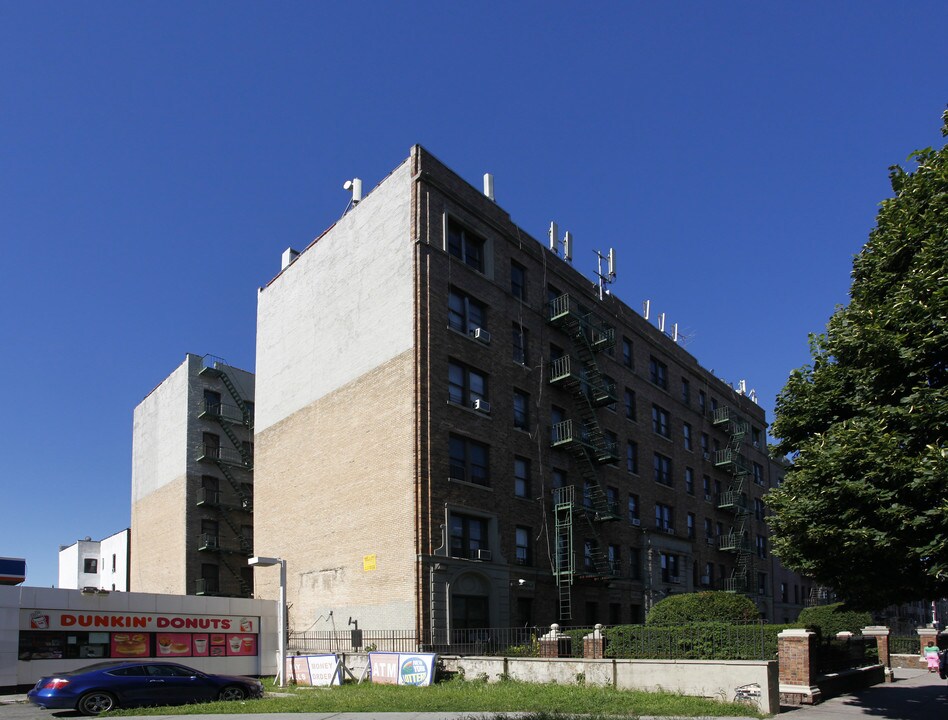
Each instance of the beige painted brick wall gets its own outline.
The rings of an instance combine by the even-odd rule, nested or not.
[[[360,628],[413,629],[416,589],[415,544],[413,353],[406,352],[275,424],[256,437],[255,496],[255,546],[258,554],[283,557],[287,561],[289,617],[291,630],[332,630],[331,611],[337,628],[345,630],[348,617],[358,620]],[[260,568],[255,571],[256,597],[277,597],[277,571]],[[363,558],[374,554],[376,570],[363,570]]]
[[[183,594],[187,592],[183,559],[188,538],[186,531],[186,477],[182,475],[133,503],[131,512],[130,591],[134,592]]]

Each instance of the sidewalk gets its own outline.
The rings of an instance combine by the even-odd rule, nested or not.
[[[895,669],[895,682],[875,686],[853,693],[832,698],[816,706],[783,707],[779,720],[852,720],[856,718],[873,718],[879,720],[937,720],[948,717],[948,682],[924,670]],[[381,712],[377,713],[278,713],[261,715],[261,720],[387,720],[458,720],[476,717],[491,718],[502,713],[486,713],[464,712],[452,713],[438,712],[434,713]],[[177,718],[192,720],[235,720],[246,718],[244,714],[222,715],[162,715],[140,716],[129,720],[173,720]],[[26,695],[0,696],[0,705],[26,702]],[[719,717],[714,720],[741,720],[737,718]],[[510,717],[517,717],[518,713],[503,713]],[[640,720],[654,720],[643,716]]]

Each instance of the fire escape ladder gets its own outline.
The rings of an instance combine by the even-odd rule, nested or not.
[[[555,542],[554,575],[557,583],[559,602],[559,614],[560,620],[571,620],[571,589],[575,572],[574,560],[572,527],[575,504],[575,490],[573,486],[553,489],[553,500],[555,523]]]
[[[718,507],[734,513],[735,519],[730,532],[719,540],[720,549],[736,553],[735,566],[731,577],[725,579],[725,591],[752,595],[753,554],[750,544],[750,516],[745,496],[746,481],[750,473],[750,467],[742,452],[744,440],[750,424],[732,408],[723,405],[712,412],[712,423],[729,431],[729,440],[726,448],[715,453],[715,465],[730,472],[731,478],[727,491],[721,494]]]
[[[235,402],[242,415],[242,424],[249,429],[253,430],[253,415],[246,403],[234,380],[223,369],[227,364],[223,359],[212,355],[205,355],[202,359],[203,366],[198,374],[219,378]]]
[[[252,501],[252,497],[245,491],[243,486],[235,477],[228,467],[227,463],[223,462],[218,459],[216,465],[227,480],[240,499],[242,509],[251,513],[253,508]]]
[[[219,559],[221,563],[235,578],[238,582],[242,595],[249,598],[253,593],[253,589],[240,573],[230,564],[222,554]]]

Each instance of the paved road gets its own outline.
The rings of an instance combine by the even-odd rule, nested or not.
[[[854,720],[858,718],[884,720],[943,720],[948,718],[948,683],[923,670],[895,669],[895,682],[876,686],[847,695],[837,697],[813,707],[783,708],[780,720]],[[260,720],[402,720],[457,720],[474,717],[479,714],[467,712],[463,713],[339,713],[305,714],[296,713],[266,714]],[[67,711],[49,711],[36,708],[24,702],[25,696],[0,697],[0,720],[44,720],[82,717],[75,713]],[[144,717],[141,720],[244,720],[246,715],[155,715]],[[493,717],[495,714],[481,714],[481,717]],[[735,720],[739,719],[717,718],[714,720]]]

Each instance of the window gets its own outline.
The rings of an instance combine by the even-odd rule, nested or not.
[[[562,488],[567,486],[567,473],[562,470],[553,468],[552,473],[552,484],[553,488]]]
[[[724,531],[723,524],[720,522],[716,522],[716,534],[719,538],[723,536],[724,535]]]
[[[761,445],[762,434],[760,429],[752,426],[752,441],[754,447],[760,449]]]
[[[606,442],[605,451],[610,454],[610,458],[607,462],[610,464],[615,465],[618,461],[618,437],[616,433],[609,430],[603,430],[603,434]]]
[[[714,582],[714,564],[708,561],[705,565],[705,570],[704,575],[702,578],[702,584],[707,587],[713,586]]]
[[[612,544],[607,546],[607,558],[610,574],[616,576],[621,575],[621,561],[620,546]]]
[[[526,269],[521,265],[515,261],[511,261],[511,270],[510,274],[511,280],[511,292],[514,297],[522,301],[526,301]]]
[[[517,526],[515,529],[515,557],[517,565],[532,565],[531,531],[528,527]]]
[[[639,548],[631,547],[629,548],[630,566],[630,577],[634,580],[641,580],[641,553]]]
[[[716,479],[714,481],[714,494],[716,498],[720,498],[722,491],[722,484],[720,480]]]
[[[485,268],[485,240],[450,218],[448,224],[448,250],[449,254],[460,259],[467,265],[483,273]]]
[[[627,471],[634,474],[638,474],[638,450],[637,443],[633,441],[627,441],[627,448],[626,456],[627,464]]]
[[[696,517],[694,513],[689,512],[686,519],[687,533],[687,537],[690,539],[694,539],[696,535]]]
[[[712,499],[711,490],[711,478],[707,475],[703,475],[703,492],[706,500],[710,501]]]
[[[520,457],[515,457],[514,462],[514,466],[515,496],[527,499],[530,495],[530,460]]]
[[[566,414],[564,409],[554,405],[551,408],[551,442],[557,442],[560,438],[560,434],[562,430],[560,426],[566,419]]]
[[[473,406],[475,400],[487,400],[487,381],[485,375],[459,362],[452,360],[449,363],[449,402],[469,407]]]
[[[198,585],[203,587],[204,593],[214,593],[219,592],[219,581],[220,569],[218,565],[209,563],[201,563],[200,578]]]
[[[206,432],[202,432],[203,451],[206,456],[215,459],[220,459],[220,436],[214,433]]]
[[[520,324],[514,323],[512,326],[512,349],[513,347],[512,357],[515,362],[522,365],[528,365],[528,342],[527,338],[528,334],[527,330]]]
[[[754,498],[754,513],[755,519],[759,521],[763,521],[765,517],[765,509],[764,502],[759,498]]]
[[[679,566],[679,559],[677,555],[662,552],[660,553],[661,565],[661,571],[662,581],[666,583],[680,583]]]
[[[788,602],[788,588],[787,583],[781,582],[780,586],[781,600],[784,604]]]
[[[707,433],[702,432],[700,438],[701,447],[703,456],[706,459],[710,459],[710,439]]]
[[[765,484],[763,472],[763,467],[759,463],[753,462],[753,478],[755,483],[761,486]]]
[[[668,412],[659,406],[653,404],[652,409],[652,418],[653,432],[666,438],[670,437],[669,423],[668,416]]]
[[[205,503],[216,505],[220,503],[219,479],[213,476],[206,475],[202,475],[201,481],[200,500]]]
[[[758,580],[757,587],[758,595],[763,596],[770,595],[767,591],[767,577],[766,573],[758,573]]]
[[[761,535],[757,535],[756,540],[756,548],[758,557],[763,558],[767,558],[767,538]]]
[[[557,360],[564,357],[564,350],[560,347],[552,343],[550,345],[550,363],[553,364]]]
[[[632,421],[637,421],[636,404],[636,395],[634,391],[628,388],[626,388],[624,392],[624,405],[626,418]]]
[[[117,554],[113,553],[112,556],[112,572],[114,573],[116,572],[117,564]]]
[[[698,403],[699,409],[702,415],[706,415],[706,395],[703,390],[699,390],[698,395]]]
[[[562,292],[553,285],[547,285],[547,302],[550,306],[550,309],[552,313],[552,305],[556,299],[562,296]]]
[[[602,387],[608,394],[610,398],[616,398],[616,384],[613,378],[606,374],[602,374]],[[617,408],[617,402],[614,400],[607,404],[607,408],[613,412],[616,412]]]
[[[486,308],[483,303],[455,289],[451,289],[449,293],[448,316],[448,324],[450,328],[465,334],[471,334],[476,329],[481,328],[486,329]]]
[[[204,408],[207,413],[216,416],[221,416],[221,405],[222,401],[220,393],[205,388],[203,392],[204,400]]]
[[[489,449],[487,445],[471,439],[451,434],[449,438],[450,472],[449,477],[452,479],[487,486],[489,479]]]
[[[484,556],[480,551],[488,550],[487,529],[487,522],[485,518],[471,516],[452,512],[450,520],[450,551],[452,557],[472,559],[479,559]]]
[[[710,544],[714,544],[714,537],[712,520],[709,518],[704,518],[704,532],[706,541]]]
[[[681,378],[681,390],[682,402],[687,405],[690,405],[691,394],[690,389],[690,381],[685,378]]]
[[[618,489],[607,485],[606,491],[606,495],[609,512],[617,516],[619,515],[619,496]]]
[[[622,362],[624,366],[630,369],[634,369],[633,348],[632,341],[626,337],[622,337]]]
[[[583,506],[588,509],[593,509],[594,505],[593,498],[594,488],[598,484],[586,479],[583,486]]]
[[[593,554],[594,546],[594,541],[590,539],[585,539],[583,545],[583,564],[585,570],[590,571],[595,569]]]
[[[514,427],[525,431],[529,431],[529,395],[519,390],[514,390],[513,395],[513,415]]]
[[[639,499],[637,495],[629,493],[628,498],[628,516],[630,524],[636,526],[640,524],[639,505]]]
[[[86,558],[83,562],[83,572],[87,574],[96,574],[98,571],[98,559],[94,558]]]
[[[653,356],[650,357],[649,365],[650,379],[652,383],[664,389],[667,389],[667,365],[658,360]]]
[[[684,446],[686,450],[691,451],[692,449],[692,431],[691,426],[687,423],[683,423],[683,434]]]
[[[669,532],[673,532],[673,510],[670,506],[660,503],[655,503],[655,516],[656,528],[663,531]]]
[[[200,524],[201,544],[206,547],[217,549],[219,548],[219,525],[216,520],[208,519],[201,519]]]
[[[672,486],[672,475],[671,466],[672,462],[670,458],[659,453],[654,453],[653,460],[654,479],[655,481],[668,486]]]
[[[694,495],[694,471],[691,467],[686,467],[685,472],[685,487],[687,494]]]

